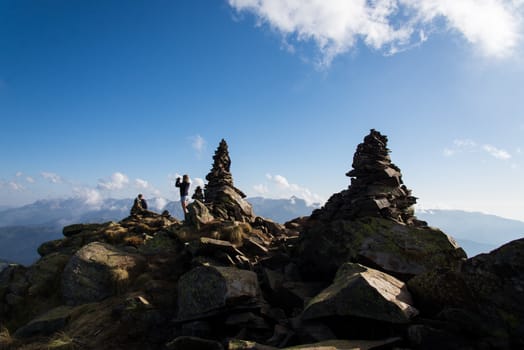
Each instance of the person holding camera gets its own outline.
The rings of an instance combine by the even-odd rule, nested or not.
[[[177,177],[175,185],[177,187],[179,187],[180,191],[180,198],[181,204],[184,214],[188,213],[187,207],[189,192],[190,185],[190,181],[189,176],[185,174],[182,179],[182,181],[180,177]]]

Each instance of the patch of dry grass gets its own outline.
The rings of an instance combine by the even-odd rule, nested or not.
[[[107,241],[107,242],[112,243],[114,244],[123,242],[124,238],[125,238],[128,231],[127,229],[119,225],[113,225],[104,230],[103,233]]]
[[[0,350],[6,350],[15,349],[12,347],[15,343],[15,340],[12,338],[8,329],[2,326],[1,328],[0,326]]]
[[[50,350],[72,350],[77,349],[73,338],[63,332],[60,332],[50,339],[47,345],[47,349]]]
[[[134,236],[130,236],[124,237],[123,241],[128,245],[134,246],[137,247],[143,244],[144,243],[144,239],[143,238],[139,236],[133,235]]]

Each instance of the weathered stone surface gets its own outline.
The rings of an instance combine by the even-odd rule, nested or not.
[[[445,330],[433,328],[425,325],[413,325],[408,328],[407,335],[410,345],[416,349],[475,349],[459,335],[451,333]],[[485,347],[477,347],[481,349]]]
[[[215,189],[216,190],[216,194],[212,203],[212,212],[214,216],[225,220],[244,221],[250,222],[254,219],[253,210],[250,203],[246,201],[236,188],[229,186],[222,186]],[[206,195],[206,201],[208,200]]]
[[[255,255],[260,256],[264,256],[268,254],[268,248],[263,245],[255,240],[254,238],[248,237],[243,240],[243,249],[248,251]]]
[[[306,303],[323,289],[323,284],[318,283],[293,280],[287,278],[285,274],[265,268],[262,272],[264,277],[264,281],[267,287],[268,297],[274,304],[279,306],[288,310],[299,309],[303,309]]]
[[[151,237],[147,237],[143,243],[144,244],[139,245],[137,250],[141,254],[145,256],[153,256],[161,254],[175,254],[177,247],[176,243],[166,232],[160,232]]]
[[[341,220],[330,223],[317,223],[304,234],[299,243],[298,253],[302,269],[309,274],[332,276],[338,267],[345,262],[352,261],[380,269],[404,280],[408,280],[412,276],[426,272],[438,267],[457,270],[466,257],[465,252],[457,245],[453,239],[439,230],[431,228],[423,228],[400,224],[390,220],[376,217],[370,217],[349,221]]]
[[[261,317],[251,312],[243,312],[237,313],[231,314],[225,321],[226,326],[232,326],[253,329],[269,329],[267,322]]]
[[[39,260],[29,268],[26,274],[26,278],[30,284],[27,293],[30,296],[48,296],[56,292],[60,285],[60,276],[70,258],[70,256],[58,253],[52,253],[45,256]]]
[[[193,255],[206,254],[212,253],[217,251],[221,251],[233,255],[243,255],[243,253],[236,248],[235,245],[228,241],[221,240],[204,237],[200,237],[199,239],[191,242],[190,243],[187,248]]]
[[[277,350],[277,348],[270,346],[260,344],[253,341],[243,340],[237,339],[233,339],[228,341],[228,350]]]
[[[302,350],[360,350],[377,349],[388,348],[401,341],[401,338],[395,337],[381,340],[329,340],[311,344],[307,344],[295,346],[288,348],[283,349],[285,350],[299,349]]]
[[[254,225],[258,227],[262,227],[265,231],[273,235],[277,235],[283,232],[284,226],[269,219],[260,217],[256,217],[255,220]]]
[[[63,272],[62,281],[62,294],[67,305],[74,305],[101,300],[115,294],[124,289],[127,284],[145,269],[145,259],[138,255],[126,253],[110,245],[98,242],[94,242],[85,246],[76,253],[69,261]]]
[[[166,348],[170,350],[223,350],[224,348],[220,342],[189,336],[181,336],[170,342],[166,344]]]
[[[404,283],[393,277],[379,271],[368,268],[358,264],[347,263],[342,266],[337,273],[333,284],[324,290],[310,301],[304,310],[301,317],[305,320],[333,316],[353,316],[392,323],[407,323],[411,318],[419,313],[413,306],[410,293]]]
[[[201,225],[204,225],[214,221],[215,219],[203,202],[196,200],[188,205],[188,213],[187,217],[188,223],[191,223],[197,227],[201,227]]]
[[[72,307],[66,306],[59,306],[34,319],[24,326],[20,328],[15,332],[14,336],[24,338],[39,335],[49,335],[63,328],[69,320]]]
[[[259,287],[257,277],[254,272],[225,267],[197,267],[182,276],[179,281],[178,288],[178,318],[182,320],[195,318],[201,318],[225,309],[229,307],[239,306],[253,306],[258,302],[259,292]]]
[[[67,237],[70,237],[85,231],[95,231],[103,228],[107,226],[108,224],[109,223],[101,224],[93,223],[95,224],[74,224],[66,226],[63,229],[63,235]]]
[[[481,320],[474,323],[478,325],[471,328],[469,332],[485,337],[497,338],[515,346],[524,346],[524,328],[521,323],[524,318],[524,256],[524,239],[519,239],[506,244],[488,254],[481,254],[467,260],[459,271],[451,272],[443,269],[431,271],[416,277],[409,282],[409,287],[415,299],[428,314],[433,314],[446,308],[463,309],[465,313],[475,315]],[[458,318],[453,321],[448,317],[446,321],[464,328],[457,324]],[[485,329],[482,325],[490,325],[489,329]]]

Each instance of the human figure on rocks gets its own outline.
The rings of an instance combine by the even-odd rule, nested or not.
[[[203,190],[201,186],[197,186],[194,193],[192,197],[192,199],[201,201],[202,202],[204,201],[204,197]]]
[[[147,211],[147,203],[142,194],[138,194],[137,198],[135,198],[134,203],[131,209],[131,215],[134,215],[143,213]]]
[[[189,175],[185,174],[182,179],[182,181],[180,177],[177,177],[175,185],[177,187],[179,187],[180,191],[180,199],[183,212],[186,214],[188,213],[187,206],[188,198],[189,194],[190,182]]]

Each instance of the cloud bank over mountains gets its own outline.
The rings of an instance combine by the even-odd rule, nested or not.
[[[287,47],[293,48],[293,43],[315,42],[320,54],[317,63],[322,67],[328,66],[336,56],[351,51],[361,42],[372,49],[382,51],[387,55],[391,55],[422,43],[435,33],[445,31],[458,34],[486,56],[501,58],[510,56],[518,46],[522,36],[522,21],[524,6],[524,1],[520,0],[360,0],[353,1],[340,0],[228,0],[230,6],[240,14],[249,13],[255,16],[258,26],[267,25],[282,35]]]
[[[322,204],[327,200],[307,188],[294,183],[290,183],[287,178],[279,174],[273,175],[268,173],[266,176],[266,181],[262,183],[253,186],[253,189],[257,195],[260,195],[266,197],[282,199],[295,197],[303,199],[308,206]]]

